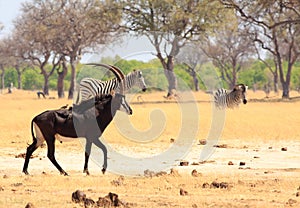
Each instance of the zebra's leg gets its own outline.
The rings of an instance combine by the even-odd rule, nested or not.
[[[37,139],[34,139],[32,144],[27,148],[25,160],[23,168],[23,173],[26,173],[24,174],[29,175],[28,170],[27,171],[28,167],[30,158],[34,151],[38,148],[37,143]]]
[[[83,173],[87,173],[85,174],[90,175],[88,168],[88,164],[89,158],[91,151],[92,142],[88,139],[86,139],[85,154],[85,160]]]
[[[47,143],[48,151],[47,156],[49,159],[60,172],[61,174],[66,176],[68,175],[61,167],[58,163],[55,158],[55,137],[48,136],[48,138],[45,138],[45,139]]]
[[[93,143],[98,147],[101,149],[102,149],[104,156],[104,160],[103,165],[102,172],[104,175],[107,168],[107,149],[103,143],[97,138],[93,140]]]

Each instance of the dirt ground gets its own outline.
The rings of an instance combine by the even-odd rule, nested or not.
[[[62,176],[47,158],[47,148],[38,148],[29,164],[29,176],[22,174],[23,159],[21,154],[25,153],[27,145],[32,143],[30,123],[34,116],[47,109],[54,109],[67,104],[72,104],[72,100],[62,99],[37,99],[36,92],[15,90],[12,94],[0,94],[0,207],[10,208],[25,207],[29,201],[37,208],[44,207],[64,207],[68,208],[83,207],[83,205],[72,202],[71,195],[77,190],[82,190],[87,196],[95,201],[111,192],[118,194],[120,199],[128,207],[189,207],[193,208],[200,207],[300,207],[300,99],[296,98],[289,101],[278,101],[279,96],[271,94],[268,100],[263,92],[248,92],[249,103],[233,110],[227,110],[220,137],[213,138],[214,146],[212,153],[205,161],[200,160],[200,155],[211,142],[209,134],[214,128],[212,117],[213,113],[210,95],[200,92],[194,93],[195,106],[189,106],[189,102],[180,105],[173,100],[169,101],[163,98],[164,93],[148,93],[127,96],[135,113],[128,118],[124,113],[120,112],[104,133],[103,138],[112,150],[108,152],[108,171],[104,176],[101,172],[102,154],[92,155],[89,168],[91,175],[87,176],[82,173],[84,160],[84,149],[80,139],[70,142],[56,143],[56,158],[60,165],[68,172],[70,176]],[[161,161],[155,159],[149,167],[149,161],[139,166],[132,166],[126,162],[125,157],[133,158],[137,161],[143,161],[143,158],[158,158],[171,148],[180,151],[191,142],[191,147],[180,157],[161,157]],[[184,115],[185,110],[197,106],[197,112],[189,116]],[[118,128],[128,121],[124,119],[129,119],[133,128]],[[122,153],[124,160],[115,157],[112,151]],[[188,125],[191,130],[181,133],[182,125]],[[188,138],[188,134],[195,130],[194,138]],[[188,166],[180,166],[181,161],[188,161]],[[300,96],[297,92],[291,92],[292,97]],[[155,124],[163,124],[162,128],[156,128]],[[152,139],[152,128],[157,131]],[[160,171],[154,168],[168,166]],[[183,93],[180,100],[186,100]],[[55,97],[55,92],[51,92],[51,96]],[[182,141],[178,138],[187,136]],[[136,137],[141,140],[131,139]]]

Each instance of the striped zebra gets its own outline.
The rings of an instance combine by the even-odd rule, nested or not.
[[[80,81],[79,88],[81,99],[81,101],[89,99],[89,98],[98,94],[108,94],[113,90],[117,91],[117,93],[120,89],[119,81],[115,78],[107,81],[104,81],[92,78],[85,78]],[[139,87],[142,91],[146,91],[147,88],[141,71],[137,70],[133,70],[132,72],[128,73],[125,77],[125,87],[124,91],[128,90],[135,85]],[[90,64],[88,65],[102,66],[102,64]],[[77,102],[78,104],[80,97],[79,99],[78,97]]]
[[[246,93],[248,86],[247,86],[243,84],[237,84],[239,85],[235,85],[232,91],[228,93],[227,90],[222,88],[217,90],[214,95],[214,102],[216,107],[220,109],[231,108],[233,108],[238,107],[242,100],[245,105],[247,102]]]

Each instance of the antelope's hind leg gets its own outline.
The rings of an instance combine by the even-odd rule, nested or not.
[[[30,158],[34,151],[38,148],[37,144],[37,140],[35,138],[33,142],[29,147],[28,145],[25,158],[25,161],[23,167],[23,173],[26,173],[24,174],[29,175],[28,170],[27,171],[28,167]]]
[[[60,172],[61,174],[66,176],[68,175],[61,167],[58,163],[55,158],[55,139],[54,135],[53,137],[48,136],[50,137],[46,138],[45,139],[47,143],[48,151],[47,156],[49,159]]]
[[[97,138],[98,139],[94,139],[93,142],[95,145],[101,149],[102,149],[104,157],[102,172],[104,174],[105,174],[107,167],[107,149],[103,143]]]
[[[88,164],[89,158],[91,151],[92,142],[87,139],[86,141],[85,152],[85,161],[83,173],[87,173],[85,174],[90,175],[88,168]]]

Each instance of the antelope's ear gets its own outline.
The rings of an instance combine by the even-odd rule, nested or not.
[[[115,97],[115,93],[116,94],[114,90],[113,89],[110,93],[111,96],[114,97]]]

